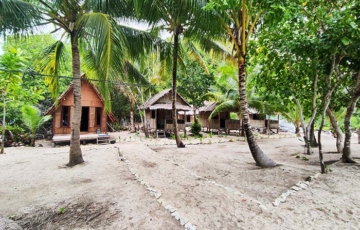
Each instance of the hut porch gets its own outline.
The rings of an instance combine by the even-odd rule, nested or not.
[[[110,135],[109,135],[106,133],[102,134],[92,133],[82,133],[84,134],[80,134],[80,139],[81,143],[85,144],[87,140],[88,141],[96,141],[96,144],[103,143],[110,143]],[[70,142],[71,136],[71,134],[55,134],[52,139],[52,147],[55,147],[56,143],[63,143]]]

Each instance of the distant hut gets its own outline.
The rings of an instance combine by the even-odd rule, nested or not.
[[[160,92],[152,97],[142,105],[138,108],[145,110],[145,124],[150,132],[154,133],[156,136],[161,135],[165,136],[166,132],[173,132],[172,107],[172,89],[168,89]],[[185,131],[186,115],[187,112],[192,111],[192,107],[190,105],[181,95],[177,93],[176,100],[176,104],[178,123],[178,127],[179,131]],[[181,115],[178,113],[181,111]]]
[[[94,139],[98,140],[98,135],[89,136],[83,134],[97,134],[106,133],[107,131],[108,122],[115,122],[116,120],[115,116],[111,113],[106,113],[104,109],[104,101],[98,90],[96,89],[95,85],[90,82],[82,74],[81,87],[81,92],[82,96],[81,98],[82,112],[80,128],[81,135],[79,139]],[[52,126],[53,142],[61,142],[69,141],[72,128],[72,115],[74,111],[74,99],[73,86],[72,83],[58,99],[58,104],[53,104],[44,115],[52,115],[53,119]]]
[[[218,103],[216,102],[205,102],[203,107],[199,108],[199,120],[201,125],[203,129],[206,129],[206,131],[223,131],[228,132],[231,130],[240,130],[241,128],[241,122],[240,120],[236,120],[230,119],[230,112],[233,112],[231,111],[224,111],[210,118],[211,113],[213,112],[218,105]]]
[[[225,111],[221,112],[217,115],[210,118],[210,114],[214,111],[218,104],[217,102],[205,102],[205,105],[199,109],[200,122],[203,128],[207,131],[224,131],[229,134],[231,130],[236,130],[240,132],[242,128],[242,120],[236,119],[230,119],[230,113],[239,111]],[[249,109],[249,116],[251,127],[257,129],[261,132],[265,132],[265,131],[270,123],[269,130],[273,130],[276,129],[278,134],[278,129],[279,123],[278,119],[274,120],[266,119],[266,115],[258,113],[255,109]]]

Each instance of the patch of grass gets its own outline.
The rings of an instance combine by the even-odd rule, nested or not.
[[[211,132],[209,134],[210,139],[211,138],[215,135]]]
[[[308,161],[309,159],[305,156],[303,156],[302,159],[304,161]]]
[[[64,214],[66,210],[64,207],[60,207],[59,210],[59,214]]]

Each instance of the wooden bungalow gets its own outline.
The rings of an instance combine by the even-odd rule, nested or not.
[[[80,130],[80,139],[84,141],[87,140],[96,140],[97,142],[105,140],[109,142],[109,137],[107,133],[108,122],[115,122],[116,120],[115,116],[111,113],[106,113],[104,110],[104,101],[98,90],[96,89],[95,85],[90,82],[82,75],[81,86],[81,90],[82,98],[81,96],[82,112]],[[74,112],[74,99],[73,86],[72,83],[58,99],[58,104],[53,104],[44,115],[52,115],[53,119],[52,125],[53,143],[70,141],[71,128],[72,122],[72,115]]]
[[[172,107],[172,89],[167,89],[157,94],[152,97],[142,105],[138,108],[145,110],[145,124],[150,132],[155,134],[157,136],[161,135],[165,136],[167,132],[171,133],[173,130]],[[192,107],[186,101],[182,96],[177,93],[176,102],[177,116],[178,126],[178,130],[186,132],[185,126],[187,117],[186,112],[192,111]],[[190,121],[192,119],[189,117]]]
[[[210,115],[214,110],[218,104],[215,102],[206,102],[204,106],[200,108],[199,109],[199,120],[202,128],[207,130],[205,131],[212,131],[216,130],[217,131],[221,131],[221,130],[225,131],[227,130],[226,123],[229,123],[230,117],[230,111],[227,111],[221,112],[217,115],[211,118],[210,119]],[[237,122],[232,120],[231,124],[235,123]],[[241,124],[239,120],[239,124],[237,127]]]
[[[204,106],[199,109],[199,115],[200,119],[199,119],[203,129],[207,131],[224,131],[229,134],[231,130],[236,130],[240,132],[242,128],[242,120],[236,119],[230,119],[230,113],[238,111],[225,111],[221,112],[217,115],[209,119],[211,112],[219,105],[215,102],[206,102]],[[260,115],[257,111],[253,109],[249,109],[249,115],[251,127],[260,131],[261,132],[265,131],[269,122],[271,130],[276,129],[278,134],[279,120],[267,120],[265,115]]]

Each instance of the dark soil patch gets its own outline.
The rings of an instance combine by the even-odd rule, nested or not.
[[[65,206],[60,206],[57,210],[46,208],[40,208],[30,211],[19,216],[12,217],[19,225],[25,229],[31,230],[50,229],[63,229],[86,228],[92,228],[96,229],[101,228],[105,228],[116,219],[118,219],[120,211],[115,209],[114,204],[109,203],[82,202],[73,204],[70,203]]]

